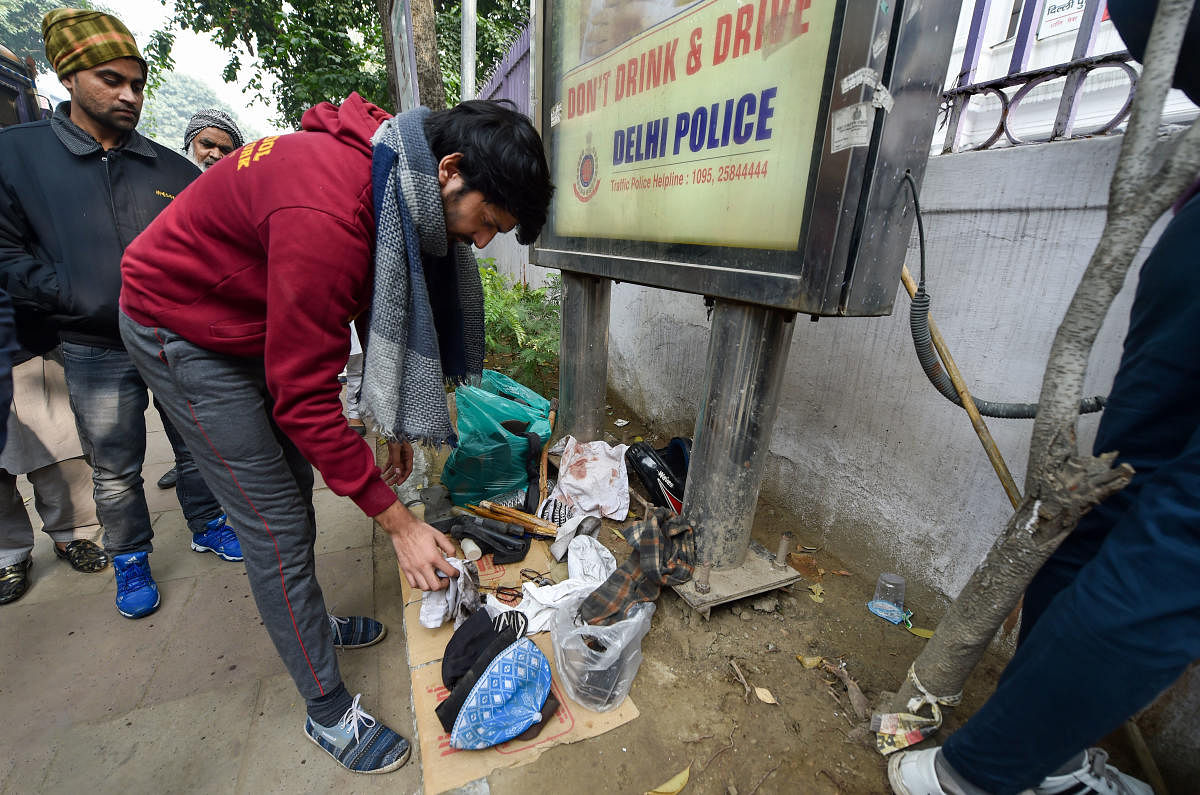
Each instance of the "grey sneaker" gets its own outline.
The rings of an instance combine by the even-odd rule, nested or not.
[[[361,694],[356,694],[350,707],[339,722],[334,727],[325,727],[315,723],[311,718],[306,718],[305,732],[309,739],[329,754],[340,764],[352,773],[379,774],[389,772],[403,766],[410,757],[411,749],[410,742],[362,710],[359,705]]]
[[[1086,751],[1086,755],[1080,768],[1066,773],[1047,777],[1033,789],[1037,795],[1055,795],[1061,793],[1100,793],[1104,795],[1153,795],[1153,790],[1150,785],[1120,771],[1116,768],[1107,764],[1108,755],[1103,749],[1091,748]]]

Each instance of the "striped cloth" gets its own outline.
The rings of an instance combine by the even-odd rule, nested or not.
[[[683,519],[662,508],[657,508],[642,522],[627,530],[625,538],[633,549],[626,561],[603,583],[586,597],[580,606],[579,615],[587,623],[593,625],[611,625],[625,618],[630,608],[637,603],[657,600],[663,586],[673,586],[690,581],[694,570],[695,550],[693,527]]]
[[[143,75],[147,72],[147,65],[138,48],[135,39],[126,26],[116,17],[97,11],[64,8],[51,11],[44,16],[42,26],[46,56],[60,79],[81,70],[85,70],[122,57],[132,57],[141,64]]]
[[[436,161],[425,137],[423,123],[430,110],[422,107],[404,113],[383,123],[373,137],[372,175],[376,218],[376,242],[374,288],[359,405],[380,435],[390,440],[411,440],[433,445],[456,442],[450,423],[444,386],[480,381],[484,349],[482,288],[478,266],[469,246],[448,241]]]

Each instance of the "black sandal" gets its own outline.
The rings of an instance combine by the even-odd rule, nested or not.
[[[109,564],[109,556],[98,546],[90,540],[80,539],[68,543],[65,549],[61,549],[54,543],[54,549],[57,557],[67,560],[76,571],[87,573],[95,573],[104,570]]]

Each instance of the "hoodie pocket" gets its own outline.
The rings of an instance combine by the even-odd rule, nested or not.
[[[214,338],[234,340],[261,337],[265,335],[266,327],[265,321],[257,321],[255,322],[233,323],[214,323],[209,326],[210,333]]]

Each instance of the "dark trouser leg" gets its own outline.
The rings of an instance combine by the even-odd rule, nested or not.
[[[156,396],[154,403],[162,419],[164,430],[171,445],[176,463],[177,479],[175,489],[189,529],[193,533],[203,532],[207,523],[222,513],[221,506],[205,482],[195,461],[178,431],[163,410],[161,403]]]
[[[34,545],[34,533],[27,510],[16,487],[16,476],[0,469],[0,568],[16,564],[29,558]]]
[[[1200,655],[1200,494],[1200,334],[1200,269],[1194,265],[1200,238],[1200,199],[1191,201],[1170,223],[1142,269],[1122,360],[1094,447],[1097,452],[1115,450],[1137,470],[1133,483],[1090,513],[1037,577],[1027,593],[1025,637],[991,699],[944,746],[944,756],[959,773],[987,791],[1005,793],[1033,785],[1088,744],[1103,736],[1152,700]]]
[[[322,594],[315,576],[311,470],[291,445],[281,445],[282,434],[271,419],[271,408],[261,361],[225,356],[202,349],[165,330],[145,328],[121,316],[122,333],[129,350],[193,455],[204,477],[228,513],[239,536],[252,591],[267,630],[303,698],[310,701],[336,689],[341,680]]]

